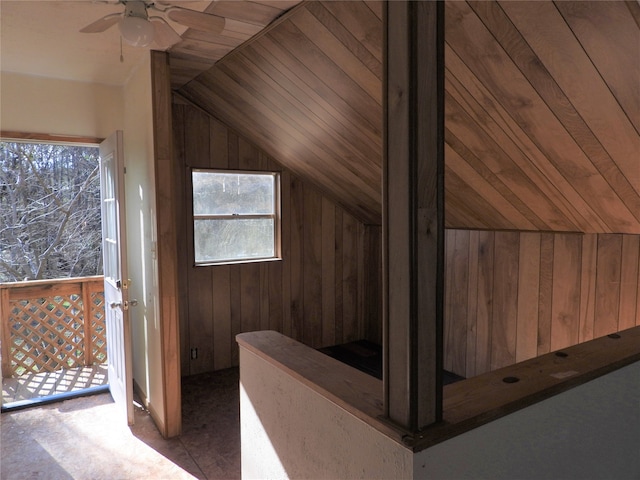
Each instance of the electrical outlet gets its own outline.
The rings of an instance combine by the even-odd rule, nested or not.
[[[191,359],[193,360],[197,359],[198,355],[198,349],[196,348],[191,348]]]

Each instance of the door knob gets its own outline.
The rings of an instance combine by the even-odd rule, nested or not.
[[[124,304],[121,302],[110,302],[109,306],[113,309],[118,308],[123,308],[123,310],[128,310],[129,307],[134,307],[138,305],[138,301],[137,299],[133,299],[129,301],[125,301]]]

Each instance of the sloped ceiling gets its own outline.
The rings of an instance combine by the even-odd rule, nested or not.
[[[211,2],[204,12],[225,18],[225,26],[222,32],[216,33],[190,28],[181,35],[182,40],[171,49],[171,62],[172,88],[178,88],[209,68],[234,49],[244,43],[295,5],[299,4],[301,0],[269,0],[239,1],[218,0]]]
[[[556,231],[640,233],[640,7],[636,1],[472,2],[446,2],[445,103],[446,223],[448,227]],[[261,33],[178,89],[178,94],[228,124],[306,180],[311,181],[364,222],[378,225],[381,221],[382,91],[382,2],[372,1],[313,1],[295,7]]]

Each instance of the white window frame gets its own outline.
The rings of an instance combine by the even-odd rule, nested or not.
[[[229,174],[236,175],[260,175],[273,177],[274,185],[273,214],[195,214],[192,209],[193,255],[193,259],[195,267],[218,265],[223,265],[275,261],[282,260],[281,235],[281,195],[280,172],[272,171],[242,170],[232,170],[209,168],[191,168],[190,181],[193,182],[193,173]],[[266,257],[252,257],[201,261],[197,261],[195,257],[196,247],[195,225],[198,220],[246,220],[249,219],[271,219],[274,224],[274,243],[273,247],[274,255]],[[191,182],[191,207],[193,208],[193,184]]]

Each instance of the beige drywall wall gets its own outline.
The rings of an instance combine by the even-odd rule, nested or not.
[[[124,144],[126,173],[125,177],[127,210],[127,236],[129,277],[131,281],[129,298],[138,300],[138,305],[130,309],[130,315],[132,332],[133,368],[134,379],[149,403],[149,408],[157,421],[162,422],[164,417],[164,403],[161,354],[161,338],[158,318],[157,275],[155,248],[156,242],[155,187],[154,164],[152,95],[151,90],[150,57],[146,56],[124,87]]]
[[[414,478],[427,479],[505,479],[561,479],[566,480],[603,479],[640,479],[640,361],[550,398],[416,454],[414,462]]]
[[[241,466],[243,479],[277,479],[281,478],[346,479],[350,478],[385,479],[411,478],[412,470],[412,452],[368,425],[287,373],[241,346],[240,353]]]
[[[118,129],[123,129],[123,89],[120,87],[31,76],[2,72],[0,76],[0,130],[7,131],[105,138]]]
[[[279,366],[278,361],[246,349],[241,341],[240,356],[240,393],[242,478],[302,478],[487,479],[541,479],[545,478],[580,479],[639,479],[640,472],[640,361],[632,364],[414,454],[344,410],[294,375]]]

